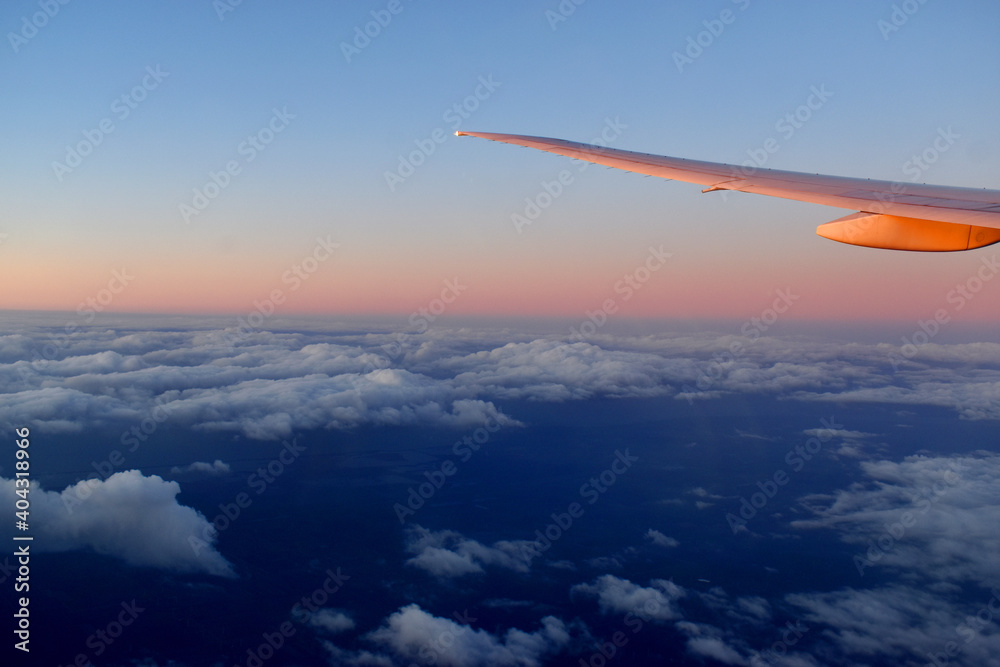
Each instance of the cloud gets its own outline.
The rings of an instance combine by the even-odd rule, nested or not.
[[[765,624],[771,620],[773,615],[770,603],[766,599],[759,596],[745,596],[731,599],[721,587],[713,587],[708,592],[699,594],[700,599],[710,608],[722,613],[731,621],[739,621],[740,623],[759,626]]]
[[[813,428],[802,431],[804,434],[811,437],[818,437],[822,439],[827,439],[835,438],[852,441],[865,438],[876,437],[876,434],[869,433],[858,431],[842,429]]]
[[[230,466],[217,458],[213,463],[201,462],[195,462],[185,467],[175,466],[171,468],[171,474],[175,475],[189,473],[201,473],[211,475],[217,475],[228,474],[230,471]]]
[[[869,589],[845,588],[833,591],[789,594],[785,600],[801,610],[806,623],[821,625],[830,651],[861,663],[878,658],[900,664],[941,664],[973,666],[991,664],[1000,652],[1000,578],[1000,538],[995,530],[1000,520],[1000,491],[995,483],[1000,475],[1000,456],[988,451],[961,456],[909,456],[900,461],[868,461],[860,464],[866,479],[831,494],[807,496],[802,502],[815,516],[792,522],[795,528],[836,530],[844,542],[857,546],[851,562],[862,578],[876,572],[878,587]],[[894,574],[898,583],[883,583]],[[974,602],[978,588],[980,601]]]
[[[226,577],[235,577],[232,565],[210,544],[195,550],[188,539],[211,534],[211,526],[202,514],[177,502],[176,497],[181,490],[179,484],[153,475],[147,477],[135,469],[110,475],[106,480],[84,480],[59,492],[43,490],[35,481],[31,487],[31,526],[39,549],[59,552],[86,549],[118,558],[133,566],[149,567],[188,573],[204,573]],[[12,508],[16,500],[14,480],[0,478],[0,501]]]
[[[673,548],[679,546],[679,541],[674,538],[667,536],[661,532],[650,528],[644,536],[656,545],[669,548]]]
[[[539,552],[531,541],[499,541],[488,547],[475,540],[469,539],[454,531],[431,531],[419,526],[414,526],[407,531],[406,551],[415,555],[405,563],[423,570],[436,577],[449,578],[484,572],[484,566],[495,566],[523,573],[528,572],[533,559]]]
[[[570,643],[570,633],[565,623],[555,617],[547,616],[541,619],[542,628],[530,633],[514,628],[509,629],[501,638],[481,629],[474,629],[469,625],[429,614],[414,603],[402,608],[387,618],[383,626],[367,635],[367,639],[403,659],[421,664],[433,663],[447,667],[469,667],[485,665],[515,665],[528,667],[541,665],[544,657],[559,652]]]
[[[943,664],[972,667],[996,664],[996,656],[1000,655],[1000,630],[995,621],[1000,619],[1000,591],[991,598],[989,593],[984,594],[980,605],[956,604],[945,596],[928,591],[895,585],[868,590],[847,589],[825,593],[792,594],[787,596],[787,601],[803,610],[805,622],[825,626],[822,635],[831,643],[833,651],[842,656],[853,656],[856,663],[878,658],[892,660],[894,664]],[[997,611],[994,615],[990,610],[991,602]],[[977,620],[978,613],[984,610],[986,614]]]
[[[622,579],[608,573],[597,578],[593,583],[575,585],[570,592],[597,598],[601,612],[605,614],[626,614],[631,613],[642,618],[665,621],[680,618],[681,614],[675,605],[676,601],[686,595],[686,590],[670,581],[659,579],[651,580],[651,587],[642,587],[626,579]]]
[[[688,640],[687,647],[690,652],[701,656],[708,657],[728,665],[747,665],[748,663],[739,652],[726,644],[722,639],[715,637],[696,637]]]
[[[729,665],[756,667],[820,667],[820,663],[807,653],[798,650],[801,639],[809,636],[809,627],[797,622],[771,628],[756,621],[750,626],[745,625],[744,620],[734,616],[723,620],[724,627],[718,627],[711,624],[686,621],[677,622],[674,627],[688,638],[686,644],[688,652],[701,658],[708,658]],[[712,589],[718,599],[711,606],[719,609],[719,602],[724,607],[729,607],[728,598],[721,589]],[[756,644],[768,641],[774,641],[768,647],[757,649],[751,648],[748,638]],[[843,664],[837,656],[830,659],[826,664]],[[776,635],[778,641],[762,638]],[[739,597],[733,608],[739,605]]]
[[[307,624],[330,634],[338,634],[352,629],[356,626],[354,620],[346,613],[339,610],[327,608],[321,608],[309,614]]]
[[[839,532],[843,541],[858,546],[852,561],[861,576],[885,566],[911,575],[918,574],[932,581],[1000,586],[1000,536],[995,529],[1000,523],[1000,489],[995,482],[1000,476],[1000,455],[984,452],[977,455],[940,457],[910,456],[899,462],[885,460],[860,463],[868,481],[828,495],[809,495],[801,501],[813,512],[814,518],[792,521],[792,526],[801,529],[832,529]]]
[[[490,419],[514,426],[517,416],[502,415],[496,402],[507,400],[559,401],[646,397],[707,398],[731,394],[769,394],[811,401],[870,402],[949,406],[968,419],[1000,419],[1000,344],[922,345],[916,358],[893,365],[896,346],[830,343],[800,338],[761,338],[751,343],[739,336],[668,334],[638,337],[595,336],[587,342],[568,342],[560,335],[528,337],[468,330],[436,330],[418,334],[359,334],[345,326],[337,330],[288,333],[226,329],[163,332],[150,327],[119,334],[112,329],[82,329],[69,337],[57,330],[33,329],[9,334],[0,348],[0,425],[28,425],[40,432],[70,433],[96,426],[129,429],[158,410],[168,415],[171,425],[238,433],[253,439],[282,439],[301,429],[346,429],[367,424],[478,427]],[[46,346],[46,332],[58,334],[59,345]],[[869,434],[845,430],[844,439],[859,439]],[[728,351],[736,341],[743,345],[737,358]],[[48,358],[36,358],[43,346]]]
[[[706,657],[730,665],[747,665],[751,664],[738,648],[729,644],[730,640],[725,639],[726,632],[709,624],[681,621],[675,626],[680,632],[688,637],[687,648],[690,653],[702,657]],[[735,640],[738,645],[743,643]],[[745,650],[744,645],[739,648]]]

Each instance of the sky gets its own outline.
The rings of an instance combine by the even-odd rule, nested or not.
[[[992,1],[922,2],[759,3],[753,0],[702,3],[518,2],[472,5],[411,2],[319,3],[236,2],[51,4],[17,1],[1,10],[0,78],[8,91],[2,113],[0,309],[73,311],[88,324],[104,312],[256,314],[395,315],[416,322],[455,315],[600,317],[604,316],[750,319],[792,294],[788,320],[896,322],[904,334],[928,318],[984,324],[995,322],[998,302],[992,249],[949,254],[887,252],[832,243],[813,234],[816,226],[851,212],[745,194],[701,194],[697,186],[580,165],[567,159],[451,134],[457,129],[532,134],[587,142],[603,135],[615,148],[734,163],[753,159],[771,137],[780,147],[761,167],[994,189],[1000,181],[1000,132],[994,120],[1000,101],[1000,47],[993,33],[1000,10]],[[565,188],[549,202],[545,195],[564,172]]]
[[[0,540],[31,536],[30,601],[14,600],[5,614],[30,607],[32,653],[4,644],[4,663],[113,667],[488,665],[761,667],[996,665],[1000,649],[1000,487],[995,425],[1000,417],[1000,262],[994,249],[945,254],[879,251],[818,238],[815,227],[852,211],[668,182],[469,137],[456,130],[540,135],[680,157],[807,172],[983,188],[1000,183],[1000,51],[997,3],[921,1],[622,3],[593,0],[490,3],[238,1],[96,3],[14,0],[0,7],[0,147],[0,432],[22,442],[0,454],[0,507],[31,503],[23,524],[0,522]],[[15,588],[15,554],[0,552],[0,586]]]

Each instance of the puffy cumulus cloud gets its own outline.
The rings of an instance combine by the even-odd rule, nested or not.
[[[308,625],[330,634],[338,634],[355,628],[355,622],[350,615],[343,611],[329,608],[321,608],[309,614],[308,619]]]
[[[884,460],[860,463],[868,481],[829,495],[808,496],[802,500],[815,517],[792,522],[793,526],[802,529],[824,528],[838,530],[844,542],[859,545],[853,563],[861,575],[880,567],[889,567],[911,576],[920,575],[928,580],[1000,586],[1000,533],[995,529],[1000,523],[1000,489],[995,482],[1000,476],[1000,455],[984,452],[977,455],[944,457],[910,456],[898,462]]]
[[[1000,419],[1000,365],[995,361],[999,345],[923,345],[915,357],[894,364],[897,346],[822,342],[802,337],[748,339],[742,336],[665,334],[637,337],[595,336],[588,341],[566,341],[564,334],[529,336],[519,333],[466,329],[405,333],[361,333],[343,322],[322,330],[314,323],[294,333],[218,328],[218,322],[170,321],[170,331],[142,327],[137,318],[126,329],[82,327],[69,337],[54,326],[24,324],[0,340],[0,424],[34,426],[37,430],[63,433],[95,426],[133,426],[161,405],[174,425],[241,433],[255,439],[282,439],[296,429],[347,428],[365,424],[430,424],[468,428],[502,416],[493,402],[512,399],[562,401],[604,397],[646,397],[709,398],[730,393],[789,395],[800,400],[859,401],[950,406],[969,419]]]
[[[188,390],[170,403],[171,419],[194,424],[196,428],[218,431],[237,431],[256,439],[277,439],[289,437],[295,429],[348,428],[366,424],[408,425],[427,424],[462,427],[484,424],[489,418],[505,426],[518,423],[500,412],[492,402],[455,397],[448,387],[437,381],[399,369],[384,369],[364,374],[351,374],[334,376],[316,375],[278,380],[256,379],[221,388]]]
[[[197,473],[211,475],[221,475],[230,473],[230,466],[226,463],[218,459],[211,463],[197,461],[185,467],[173,466],[170,473],[175,475],[189,473]]]
[[[787,601],[803,610],[805,622],[822,628],[822,638],[830,644],[824,651],[852,664],[863,664],[875,659],[889,660],[894,664],[942,664],[971,667],[995,664],[1000,651],[1000,592],[984,593],[979,604],[955,604],[944,595],[924,590],[895,585],[869,590],[846,589],[832,592],[787,595]]]
[[[193,548],[189,538],[211,534],[210,524],[202,514],[177,502],[180,485],[153,475],[147,477],[135,469],[114,474],[104,480],[84,480],[60,492],[46,491],[33,482],[31,489],[31,523],[36,539],[34,543],[40,550],[61,551],[88,549],[122,559],[130,565],[156,568],[188,573],[205,573],[226,577],[235,576],[232,566],[212,545],[203,545],[198,549]],[[14,507],[16,486],[15,480],[0,479],[0,502],[9,507]]]
[[[666,358],[641,352],[607,349],[585,342],[568,343],[558,340],[540,339],[525,343],[509,343],[500,347],[463,356],[443,359],[433,364],[436,370],[454,374],[453,382],[499,398],[559,401],[590,398],[596,395],[618,397],[646,397],[673,393],[668,380],[695,372],[691,360]]]
[[[571,593],[589,596],[597,598],[601,612],[605,614],[632,614],[641,618],[665,621],[680,618],[681,614],[675,605],[676,601],[686,595],[686,590],[670,581],[659,579],[652,580],[649,587],[642,587],[628,580],[607,574],[598,577],[593,583],[578,584],[571,589]]]
[[[491,665],[513,665],[529,667],[543,664],[543,658],[559,652],[571,642],[570,630],[563,621],[552,616],[541,618],[542,627],[532,633],[511,627],[501,638],[481,629],[474,629],[468,624],[432,615],[415,604],[411,604],[390,615],[384,625],[366,636],[369,641],[407,661],[451,667],[469,667]]]
[[[0,385],[8,388],[0,405],[0,423],[29,424],[40,432],[74,432],[93,426],[120,425],[123,429],[141,422],[155,410],[175,424],[216,431],[233,431],[258,440],[288,438],[295,429],[348,428],[364,424],[430,424],[459,428],[477,427],[491,420],[506,425],[519,424],[473,392],[455,385],[449,380],[389,366],[403,358],[391,359],[381,348],[313,341],[320,335],[255,332],[236,337],[229,331],[199,331],[177,332],[144,331],[116,337],[94,332],[71,337],[55,349],[64,356],[35,363],[20,361],[0,365]],[[94,347],[113,348],[95,353]]]
[[[650,529],[646,532],[645,537],[650,540],[653,544],[664,547],[671,548],[679,546],[679,541],[674,538],[667,536],[661,532],[654,529]]]
[[[484,566],[495,566],[523,573],[529,572],[533,558],[538,554],[537,547],[531,541],[498,541],[491,546],[487,546],[475,540],[467,538],[454,531],[430,531],[418,525],[408,529],[406,551],[415,555],[406,561],[407,565],[421,569],[436,577],[449,578],[484,572]]]

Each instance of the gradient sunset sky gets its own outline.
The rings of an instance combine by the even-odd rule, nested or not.
[[[697,186],[591,167],[556,156],[454,135],[455,129],[533,134],[588,142],[612,128],[614,148],[742,164],[773,137],[780,147],[762,166],[825,173],[972,187],[1000,188],[1000,40],[1000,5],[990,0],[950,2],[763,3],[756,0],[717,0],[708,3],[514,2],[501,3],[323,2],[50,3],[16,0],[2,5],[2,189],[0,309],[77,310],[95,298],[106,311],[246,313],[278,292],[282,314],[408,314],[427,306],[456,280],[462,287],[448,314],[581,316],[612,298],[623,316],[746,319],[771,305],[780,289],[797,296],[789,318],[917,322],[942,309],[953,319],[979,323],[997,320],[1000,285],[989,262],[997,248],[950,254],[899,253],[846,246],[815,236],[815,227],[851,212],[744,194],[701,194]],[[570,181],[532,223],[516,229],[513,220],[566,169]],[[645,264],[653,247],[671,255],[628,300],[619,282]],[[914,173],[913,157],[927,154],[933,161]],[[787,121],[812,96],[814,110]]]

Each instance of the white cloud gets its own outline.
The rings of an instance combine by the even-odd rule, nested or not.
[[[680,618],[681,614],[675,605],[676,601],[686,595],[686,590],[670,581],[655,578],[649,587],[642,587],[630,581],[608,574],[597,577],[593,583],[576,585],[571,589],[572,593],[596,597],[602,614],[626,614],[631,613],[642,618],[665,621]]]
[[[867,479],[830,495],[815,495],[803,499],[815,518],[792,522],[799,529],[831,529],[839,532],[842,540],[857,547],[852,562],[860,576],[870,576],[875,571],[880,582],[894,574],[898,583],[880,584],[878,588],[790,594],[785,600],[803,611],[806,623],[823,625],[822,637],[832,643],[832,651],[861,663],[874,659],[891,660],[896,664],[922,664],[934,662],[971,667],[994,663],[1000,648],[1000,592],[1000,539],[995,528],[1000,522],[1000,491],[995,483],[1000,475],[1000,456],[988,451],[965,456],[910,456],[900,461],[872,461],[860,463]],[[980,589],[980,604],[970,603],[970,590]]]
[[[899,350],[889,345],[824,343],[813,340],[761,338],[752,344],[738,336],[664,334],[641,337],[594,336],[590,342],[568,342],[557,336],[530,338],[465,329],[414,334],[360,334],[344,328],[335,331],[288,333],[257,331],[237,336],[234,330],[174,331],[140,330],[120,336],[110,329],[84,331],[63,338],[53,358],[36,363],[25,361],[38,351],[17,332],[0,341],[0,385],[5,391],[0,407],[0,425],[30,425],[40,432],[71,432],[93,426],[130,427],[148,417],[159,401],[173,425],[242,433],[256,439],[282,439],[298,429],[349,428],[364,424],[429,424],[474,429],[490,418],[513,425],[515,416],[502,416],[494,402],[509,399],[560,401],[605,397],[711,397],[731,393],[789,395],[800,400],[877,402],[949,406],[969,419],[1000,419],[1000,344],[925,345],[918,356],[894,370],[888,359]],[[739,358],[721,363],[715,359],[737,341],[743,345]],[[839,435],[850,440],[869,435],[851,430]],[[32,329],[31,334],[44,341],[44,332]]]
[[[844,541],[857,546],[853,564],[862,576],[883,566],[910,574],[919,574],[930,580],[1000,586],[1000,533],[995,529],[1000,523],[1000,489],[995,482],[1000,476],[1000,455],[985,452],[979,455],[944,457],[910,456],[899,462],[885,461],[862,462],[861,466],[869,481],[826,496],[807,496],[803,502],[814,512],[814,518],[791,522],[796,528],[830,528],[839,531]]]
[[[36,482],[31,485],[31,524],[39,550],[64,551],[88,549],[122,559],[128,564],[184,572],[198,572],[227,577],[235,576],[231,564],[210,544],[194,549],[189,538],[202,539],[211,532],[210,525],[204,516],[192,508],[181,505],[175,500],[181,488],[176,482],[164,480],[157,475],[145,476],[135,469],[110,475],[106,480],[84,480],[59,492],[45,491]],[[0,478],[0,502],[9,507],[15,504],[15,481]]]
[[[772,615],[771,605],[766,599],[759,596],[743,596],[732,600],[722,587],[713,587],[708,592],[699,594],[700,599],[709,607],[726,615],[730,622],[734,620],[746,624],[760,626],[770,622]]]
[[[355,628],[355,622],[347,613],[340,610],[327,608],[322,608],[313,612],[308,615],[308,625],[331,634],[338,634]]]
[[[1000,609],[1000,597],[992,598],[985,592],[980,606],[956,605],[945,596],[928,591],[896,585],[868,590],[847,589],[826,593],[793,594],[786,597],[788,602],[802,609],[806,623],[824,625],[823,637],[829,639],[836,654],[853,657],[856,663],[876,658],[889,659],[896,664],[933,664],[929,654],[938,654],[940,664],[973,667],[996,664],[996,658],[1000,653],[1000,629],[995,621],[984,623],[975,620],[978,611],[985,610],[990,615],[989,606],[992,600],[995,609]],[[956,645],[958,652],[947,653],[949,644]],[[1000,621],[1000,612],[992,617]]]
[[[469,625],[429,614],[414,603],[392,614],[383,626],[367,635],[368,640],[397,655],[404,660],[424,664],[431,663],[448,667],[470,667],[486,665],[515,665],[528,667],[540,665],[545,656],[559,652],[569,644],[571,637],[567,626],[560,620],[549,615],[541,619],[542,628],[530,633],[514,628],[507,630],[502,639],[482,629],[474,629]]]
[[[661,532],[650,528],[644,536],[656,545],[664,547],[671,548],[679,546],[679,541],[674,538],[667,536]]]
[[[213,463],[201,462],[196,462],[184,467],[175,466],[171,468],[171,474],[175,475],[187,473],[201,473],[211,475],[217,475],[228,474],[230,471],[230,466],[217,458]]]
[[[875,437],[875,434],[852,430],[838,429],[815,428],[803,430],[803,433],[808,436],[824,439],[838,438],[839,439],[852,441],[865,438]]]
[[[745,665],[749,664],[745,658],[736,650],[725,643],[722,639],[715,637],[695,637],[688,640],[687,644],[688,650],[696,655],[708,657],[728,665]]]
[[[524,573],[529,571],[532,560],[539,552],[530,541],[499,541],[488,547],[475,540],[469,539],[454,531],[430,531],[418,525],[408,529],[406,550],[413,555],[405,564],[424,570],[434,576],[448,578],[484,572],[483,566],[494,566]]]

